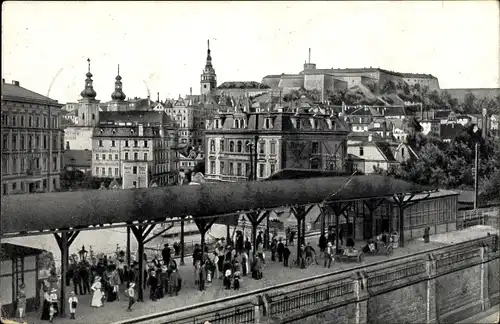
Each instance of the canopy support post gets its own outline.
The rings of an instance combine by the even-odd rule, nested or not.
[[[202,266],[205,262],[205,236],[207,232],[215,222],[218,218],[216,217],[207,220],[205,219],[201,219],[195,220],[195,222],[201,235],[201,252],[202,250],[201,259],[201,264]]]
[[[257,233],[257,228],[260,223],[266,218],[269,211],[267,211],[263,213],[261,217],[259,217],[260,212],[254,212],[246,213],[245,215],[250,222],[252,226],[251,241],[252,239],[252,256],[253,256],[252,260],[255,260],[256,255],[257,251],[256,241]]]
[[[367,222],[365,218],[363,222],[364,224],[364,228],[363,230],[364,234],[369,233],[371,234],[371,238],[373,238],[377,235],[376,232],[376,224],[374,214],[375,210],[386,200],[382,198],[375,198],[377,199],[372,199],[363,201],[364,207],[365,205],[369,212],[368,217],[369,221]]]
[[[181,216],[181,230],[180,239],[181,255],[180,264],[181,266],[185,265],[184,257],[185,257],[185,245],[184,241],[185,223],[185,216]]]
[[[126,251],[126,255],[128,268],[130,271],[131,259],[131,240],[130,242],[131,236],[131,231],[130,226],[127,226],[127,234]]]
[[[297,247],[297,256],[300,255],[300,248],[301,244],[305,244],[305,219],[307,215],[312,209],[315,205],[311,205],[306,208],[306,206],[300,206],[292,207],[291,210],[293,213],[297,221],[297,230],[298,234]],[[297,257],[297,262],[299,262],[298,259]]]
[[[335,229],[335,236],[336,254],[340,253],[339,241],[340,241],[339,233],[340,235],[339,226],[340,226],[339,217],[350,207],[352,203],[350,202],[345,203],[339,202],[331,202],[333,203],[329,203],[329,206],[332,210],[335,216],[335,220],[336,224]]]
[[[228,245],[231,240],[230,231],[230,225],[228,224],[226,224],[226,241]]]
[[[66,286],[66,274],[69,264],[69,248],[76,238],[79,232],[80,231],[63,231],[60,236],[58,233],[54,233],[54,236],[61,252],[61,273],[60,298],[60,316],[65,316],[66,296],[65,298]]]
[[[138,245],[138,265],[139,267],[137,288],[138,296],[137,301],[143,302],[144,277],[144,244],[143,235],[145,231],[145,226],[141,225],[136,226],[132,226],[130,227],[137,241]]]

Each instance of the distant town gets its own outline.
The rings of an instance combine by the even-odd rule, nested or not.
[[[208,182],[234,182],[266,179],[285,169],[312,169],[364,174],[377,173],[396,173],[422,158],[421,136],[436,139],[445,145],[469,129],[479,129],[483,138],[499,138],[500,89],[441,89],[438,78],[430,74],[396,72],[373,67],[319,69],[311,60],[311,48],[307,59],[298,74],[272,74],[264,76],[261,81],[224,81],[219,85],[209,43],[204,67],[200,77],[199,90],[177,98],[161,98],[160,93],[150,94],[145,98],[125,95],[118,65],[114,89],[110,88],[110,101],[93,89],[92,61],[80,62],[88,67],[80,99],[63,104],[22,87],[22,81],[2,81],[2,194],[10,194],[107,188],[142,188],[189,183],[193,174],[200,172]]]

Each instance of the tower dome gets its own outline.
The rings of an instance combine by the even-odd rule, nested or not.
[[[89,99],[95,99],[97,95],[94,89],[93,88],[93,83],[92,76],[93,76],[90,71],[90,59],[87,59],[88,65],[88,71],[86,74],[85,86],[84,90],[80,94],[82,98]]]
[[[119,73],[119,64],[118,66],[118,73],[115,79],[115,89],[113,93],[111,95],[112,100],[119,101],[123,101],[126,99],[126,95],[123,93],[122,88],[122,84],[121,80],[122,78]]]

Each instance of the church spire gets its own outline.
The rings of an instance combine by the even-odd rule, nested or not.
[[[115,89],[113,93],[111,95],[112,100],[119,101],[123,101],[126,99],[126,95],[123,93],[122,89],[122,85],[120,73],[120,67],[118,63],[117,75],[115,79]]]
[[[81,93],[82,98],[87,99],[95,99],[97,94],[93,88],[93,83],[92,76],[93,76],[90,70],[90,60],[89,58],[87,59],[88,65],[88,71],[86,75],[85,86],[84,90]]]
[[[209,40],[207,40],[207,52],[206,65],[205,69],[213,69],[212,66],[212,62],[210,46]]]

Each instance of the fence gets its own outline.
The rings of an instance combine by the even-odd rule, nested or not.
[[[409,277],[418,275],[422,273],[426,272],[425,264],[421,259],[416,261],[405,265],[405,267],[400,269],[389,271],[387,269],[383,269],[381,274],[369,275],[368,282],[368,287],[371,288],[382,285],[387,284],[387,282],[395,281]]]
[[[480,225],[488,225],[499,229],[500,221],[500,206],[491,206],[493,207],[480,208],[476,209],[457,211],[457,229],[462,229],[473,226]]]
[[[223,311],[218,311],[193,317],[191,316],[176,320],[170,320],[164,323],[173,324],[203,324],[207,322],[211,324],[251,324],[255,323],[255,311],[254,306],[250,305],[246,305],[241,307],[229,310]]]
[[[270,316],[277,316],[291,312],[296,311],[301,308],[313,305],[330,300],[330,299],[354,293],[354,285],[352,281],[335,285],[330,285],[320,288],[314,288],[308,291],[302,291],[288,296],[285,294],[273,296],[271,301],[269,302]]]

